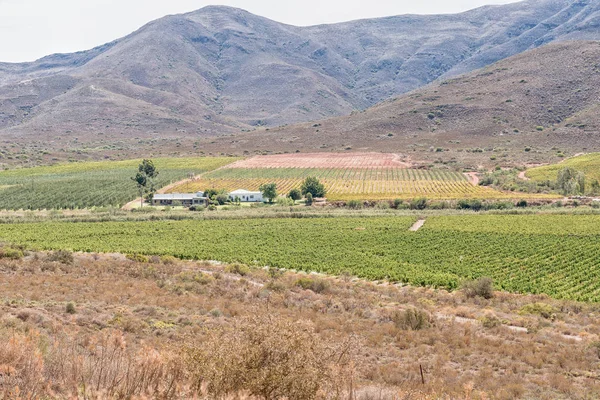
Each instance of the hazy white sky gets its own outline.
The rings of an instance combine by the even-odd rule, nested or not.
[[[150,21],[166,15],[188,12],[213,4],[227,5],[242,8],[254,13],[277,21],[295,25],[310,25],[346,21],[355,19],[414,13],[424,14],[460,12],[486,4],[502,4],[516,2],[514,0],[330,0],[120,0],[0,0],[0,61],[9,62],[31,61],[49,54],[85,50],[116,39],[130,33]]]

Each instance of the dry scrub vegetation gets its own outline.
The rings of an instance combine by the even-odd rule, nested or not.
[[[397,286],[342,277],[337,278],[202,262],[181,262],[170,257],[145,259],[136,256],[29,252],[12,248],[0,262],[0,392],[4,398],[66,398],[333,399],[413,399],[455,398],[474,399],[553,398],[594,398],[600,395],[598,305],[556,301],[540,296],[521,296],[497,292],[488,300],[477,294]]]

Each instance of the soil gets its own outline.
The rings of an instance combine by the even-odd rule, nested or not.
[[[310,153],[284,154],[264,156],[256,156],[249,159],[239,161],[229,165],[225,168],[339,168],[343,169],[352,168],[410,168],[411,164],[402,160],[404,155],[389,153],[369,153],[353,152],[351,153]]]
[[[464,173],[464,174],[474,186],[478,186],[480,180],[478,176],[478,173],[474,172],[470,172],[468,173]]]
[[[408,230],[413,231],[417,231],[423,226],[426,221],[425,219],[420,219]]]

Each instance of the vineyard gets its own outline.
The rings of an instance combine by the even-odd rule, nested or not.
[[[592,181],[593,180],[600,180],[600,153],[592,153],[567,159],[560,163],[546,166],[538,167],[527,170],[526,175],[530,179],[538,181],[547,181],[545,180],[555,181],[560,170],[566,167],[570,167],[585,173],[586,180]]]
[[[294,188],[299,188],[303,179],[309,176],[317,177],[327,188],[327,197],[330,201],[358,199],[378,200],[399,198],[408,199],[421,196],[434,199],[481,198],[501,199],[514,198],[514,194],[501,192],[485,187],[472,185],[464,174],[447,170],[433,169],[429,170],[417,169],[377,167],[366,168],[233,168],[235,164],[203,175],[191,182],[172,188],[170,192],[203,191],[210,188],[232,191],[237,189],[258,190],[263,183],[275,182],[280,193],[285,194]],[[247,164],[247,160],[236,163],[236,165]]]
[[[493,278],[497,287],[512,292],[545,293],[556,298],[599,302],[600,298],[600,280],[596,279],[600,271],[600,215],[471,215],[467,216],[437,216],[428,218],[423,228],[412,233],[408,230],[417,217],[381,217],[286,219],[257,219],[132,222],[72,223],[49,222],[0,225],[0,239],[43,249],[68,249],[90,252],[113,252],[167,255],[193,259],[208,259],[336,274],[348,273],[371,280],[388,279],[392,281],[454,289],[465,279],[489,276]]]
[[[34,210],[43,209],[87,208],[97,206],[120,206],[136,198],[138,194],[135,183],[129,178],[134,175],[140,160],[128,160],[126,161],[116,161],[72,163],[53,166],[11,170],[0,172],[0,209],[29,209]],[[197,174],[213,170],[236,160],[235,158],[205,158],[166,158],[154,160],[160,175],[155,183],[160,187],[187,177],[190,173]]]

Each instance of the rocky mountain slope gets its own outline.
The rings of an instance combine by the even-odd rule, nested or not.
[[[567,155],[600,150],[600,41],[569,41],[550,44],[506,59],[482,69],[454,78],[440,81],[349,116],[339,117],[308,123],[253,132],[214,140],[208,147],[233,152],[298,151],[307,152],[322,149],[396,152],[410,154],[414,160],[489,166],[557,162]]]
[[[600,39],[600,3],[596,0],[531,0],[510,5],[485,7],[455,15],[401,16],[310,27],[294,27],[256,16],[242,10],[225,7],[207,7],[189,14],[169,16],[150,23],[128,36],[89,51],[48,56],[32,63],[0,64],[0,139],[38,141],[59,145],[74,140],[102,145],[123,139],[169,137],[198,138],[308,121],[346,114],[372,106],[381,101],[418,88],[437,79],[455,76],[550,42],[571,39]]]

